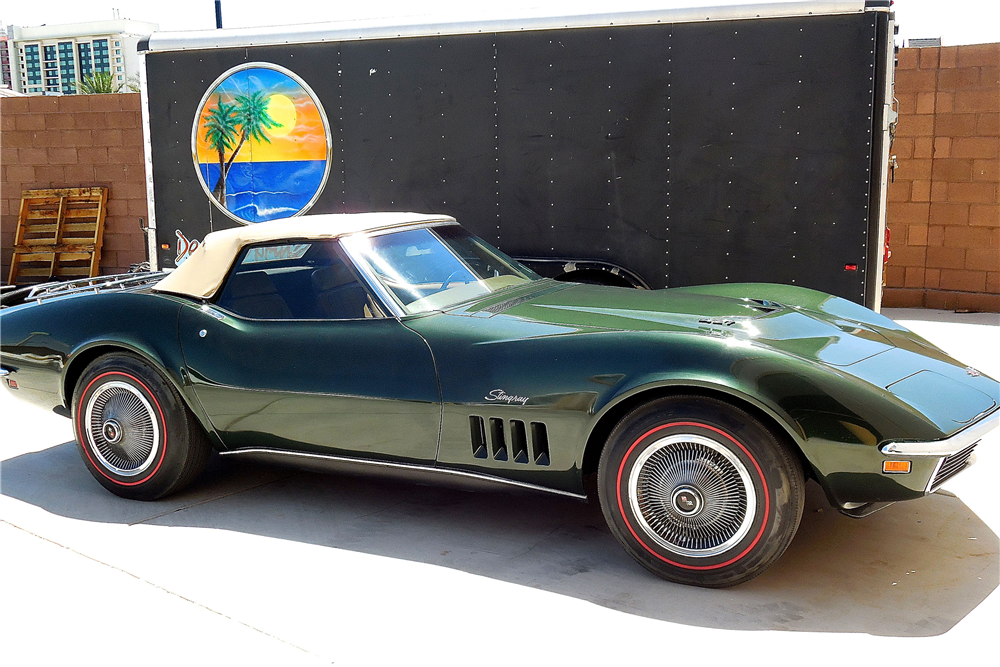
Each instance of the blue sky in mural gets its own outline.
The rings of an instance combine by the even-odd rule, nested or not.
[[[275,70],[260,68],[253,68],[234,73],[216,87],[215,92],[233,96],[254,91],[261,91],[269,94],[278,93],[296,95],[304,93],[299,84],[285,74]]]

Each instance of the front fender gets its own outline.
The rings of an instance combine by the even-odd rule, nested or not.
[[[841,369],[803,359],[756,343],[708,336],[686,336],[682,346],[668,339],[645,353],[653,357],[663,353],[681,360],[667,371],[638,374],[623,381],[596,407],[592,433],[610,432],[608,420],[616,421],[646,396],[651,399],[666,392],[692,391],[726,397],[735,404],[752,407],[788,436],[802,454],[803,460],[833,503],[892,501],[922,496],[936,461],[914,460],[911,475],[884,475],[880,468],[885,457],[877,448],[882,441],[904,439],[937,440],[945,436],[933,422],[894,395]]]

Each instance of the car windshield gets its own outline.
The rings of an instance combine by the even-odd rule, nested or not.
[[[540,279],[535,273],[456,225],[432,227],[373,235],[359,235],[342,239],[342,244],[358,265],[381,283],[408,315],[440,309],[512,286]]]

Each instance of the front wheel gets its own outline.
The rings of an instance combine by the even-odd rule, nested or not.
[[[204,433],[174,388],[160,373],[132,354],[114,353],[99,358],[84,370],[74,393],[72,418],[78,446],[85,464],[97,481],[114,494],[130,499],[153,500],[177,491],[193,481],[206,463],[211,448]]]
[[[602,454],[598,474],[599,495],[604,515],[615,537],[637,561],[656,574],[674,582],[711,587],[726,587],[747,581],[764,571],[785,551],[798,526],[804,506],[804,478],[800,462],[784,440],[747,412],[717,399],[697,396],[677,396],[652,401],[628,414],[613,431]]]

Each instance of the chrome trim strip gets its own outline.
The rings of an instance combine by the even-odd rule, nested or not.
[[[0,368],[0,378],[6,377],[10,374],[9,370],[4,368]]]
[[[373,295],[379,300],[386,311],[393,317],[398,320],[406,314],[398,302],[387,288],[375,277],[366,264],[352,249],[350,242],[345,243],[350,237],[336,240],[338,244],[350,261],[354,268],[361,277]]]
[[[78,279],[70,281],[44,283],[34,286],[24,300],[41,302],[46,299],[85,292],[99,292],[112,289],[122,290],[141,286],[148,283],[155,283],[162,279],[166,274],[162,272],[149,271],[148,272],[117,274]]]
[[[929,478],[924,490],[925,495],[932,493],[936,490],[933,486],[946,457],[940,457],[937,461]]]
[[[145,53],[139,53],[140,104],[141,120],[143,136],[144,168],[147,208],[147,228],[145,235],[147,258],[151,271],[159,270],[158,255],[157,225],[155,210],[155,195],[153,185],[153,170],[151,144],[151,138],[148,82]]]
[[[950,481],[976,463],[976,453],[971,453],[964,466],[959,470],[955,472],[946,479],[941,481],[934,486],[934,482],[944,462],[944,458],[941,459],[935,467],[934,472],[929,481],[924,492],[928,494],[933,493],[942,488],[944,484]]]
[[[885,264],[885,237],[887,225],[887,196],[889,176],[889,158],[892,140],[892,103],[894,95],[895,52],[894,45],[894,24],[893,15],[891,12],[887,29],[889,44],[886,49],[886,60],[883,64],[886,74],[884,91],[877,91],[874,105],[881,105],[882,123],[881,153],[876,173],[871,176],[879,179],[878,214],[878,245],[868,242],[868,251],[878,253],[874,283],[874,312],[880,312],[883,298],[883,284]]]
[[[443,16],[407,17],[402,19],[384,18],[290,26],[153,33],[148,39],[148,52],[152,52],[328,42],[434,36],[629,25],[662,24],[764,18],[864,13],[866,9],[864,0],[816,0],[805,2],[778,2],[759,4],[724,4],[714,7],[703,7],[622,11],[601,13],[552,16],[550,10],[538,10],[521,17],[469,16],[456,20],[449,20]],[[881,7],[871,11],[888,11]]]
[[[441,216],[440,220],[430,220],[414,223],[405,223],[401,225],[357,232],[346,234],[338,238],[348,239],[357,236],[368,236],[372,237],[379,236],[391,233],[410,231],[414,229],[431,228],[440,226],[455,225],[459,224],[456,219],[450,216]]]
[[[283,456],[358,464],[398,470],[410,470],[428,473],[435,473],[480,480],[563,496],[579,500],[586,500],[587,496],[583,494],[578,494],[480,473],[430,466],[347,457],[306,452],[299,452],[268,448],[249,448],[220,452],[220,456],[234,456],[244,454],[259,454]]]
[[[989,432],[1000,425],[1000,409],[995,409],[990,415],[951,436],[943,440],[924,442],[889,442],[881,446],[880,450],[883,454],[901,456],[928,456],[945,457],[956,453],[977,442]]]

